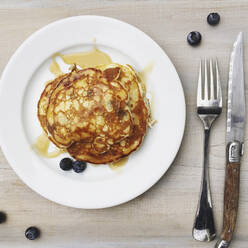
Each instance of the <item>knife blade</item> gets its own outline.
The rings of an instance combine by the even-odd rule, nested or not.
[[[231,142],[236,141],[243,143],[244,137],[245,115],[245,101],[244,82],[243,59],[243,43],[242,32],[238,36],[238,37],[233,46],[233,50],[231,55],[230,64],[229,74],[228,89],[227,115],[227,132],[226,137],[227,143]]]
[[[224,203],[223,226],[220,240],[216,244],[215,248],[225,248],[229,247],[233,234],[236,222],[237,216],[239,196],[240,172],[241,157],[243,154],[244,130],[245,126],[245,119],[246,115],[245,106],[244,74],[243,63],[243,34],[240,32],[233,46],[233,50],[231,54],[229,72],[228,91],[227,114],[226,146],[226,152],[227,158],[226,165],[224,199]]]

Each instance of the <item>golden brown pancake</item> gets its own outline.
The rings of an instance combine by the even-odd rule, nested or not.
[[[46,118],[49,101],[51,95],[53,91],[61,80],[65,77],[67,77],[67,74],[65,74],[58,77],[52,81],[47,84],[43,92],[42,93],[38,103],[38,118],[45,134],[47,134],[50,139],[55,145],[59,146],[59,144],[56,144],[56,141],[52,139],[47,129],[47,118]]]
[[[38,106],[38,116],[43,129],[51,140],[57,147],[67,149],[70,155],[76,159],[98,164],[116,161],[123,157],[128,155],[139,147],[146,133],[149,116],[149,112],[143,94],[142,89],[132,68],[126,65],[111,64],[80,70],[74,68],[71,73],[65,74],[57,78],[47,85],[42,94]]]

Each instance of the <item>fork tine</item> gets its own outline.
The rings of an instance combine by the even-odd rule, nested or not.
[[[199,73],[198,85],[197,94],[197,104],[199,107],[201,100],[202,102],[202,63],[200,60]]]
[[[213,100],[214,100],[215,96],[214,95],[214,81],[213,70],[212,59],[210,59],[210,99]]]
[[[208,70],[207,65],[207,61],[205,58],[205,66],[204,67],[205,71],[204,74],[205,72],[204,87],[204,99],[207,100],[208,100],[208,96],[209,98],[208,93]]]
[[[217,86],[216,84],[217,94],[217,100],[219,104],[218,104],[221,108],[222,106],[222,94],[220,82],[220,78],[219,74],[218,65],[217,58],[215,62],[216,68],[216,82]]]

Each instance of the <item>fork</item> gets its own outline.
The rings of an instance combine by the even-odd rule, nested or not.
[[[218,67],[217,60],[215,62],[215,72],[214,74],[213,63],[210,59],[208,71],[208,62],[205,58],[204,69],[204,89],[203,91],[202,72],[202,64],[200,61],[199,78],[198,82],[197,99],[197,113],[200,119],[202,120],[204,128],[204,151],[203,172],[202,177],[200,198],[198,204],[195,220],[192,233],[193,238],[199,241],[210,241],[214,239],[216,235],[214,221],[212,205],[210,188],[209,173],[209,139],[211,127],[216,118],[221,114],[222,110],[222,97]],[[208,79],[210,74],[210,80]]]

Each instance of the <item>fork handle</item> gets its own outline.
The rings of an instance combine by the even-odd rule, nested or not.
[[[209,172],[208,168],[209,160],[208,153],[209,155],[209,144],[210,128],[205,128],[204,133],[204,157],[203,172],[201,186],[201,190],[200,199],[198,205],[194,224],[193,229],[193,238],[199,241],[210,241],[214,239],[216,235],[215,230],[213,212],[211,200],[210,187],[209,176]]]

